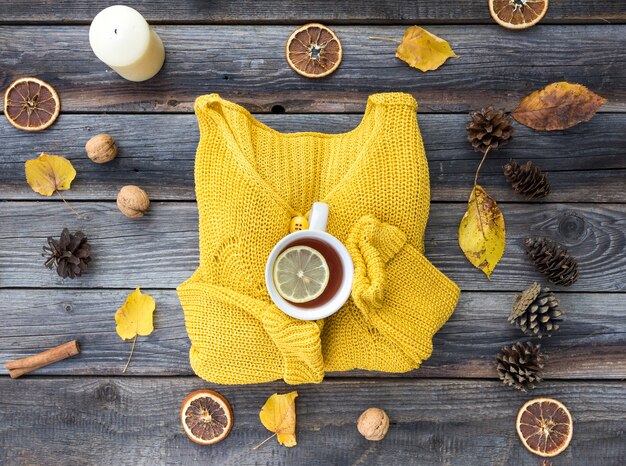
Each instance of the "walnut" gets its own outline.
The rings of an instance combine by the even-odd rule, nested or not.
[[[369,408],[361,414],[358,420],[357,427],[360,433],[367,439],[373,441],[380,441],[385,437],[389,427],[389,418],[384,410],[377,408]]]
[[[90,139],[86,144],[85,148],[88,156],[94,163],[105,163],[111,161],[117,156],[118,150],[115,140],[108,134],[98,134]]]
[[[148,196],[145,191],[138,187],[133,185],[127,185],[120,190],[117,197],[117,205],[120,211],[126,216],[130,218],[138,218],[143,216],[150,206],[150,201]]]

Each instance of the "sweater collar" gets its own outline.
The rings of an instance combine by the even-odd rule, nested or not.
[[[306,132],[284,133],[276,130],[261,122],[242,106],[233,102],[223,99],[217,94],[208,95],[206,101],[207,115],[211,117],[218,127],[232,156],[245,174],[290,217],[309,214],[299,211],[289,204],[281,194],[261,176],[250,163],[236,137],[230,123],[228,113],[224,111],[224,108],[237,111],[243,114],[250,123],[267,131],[279,138],[344,138],[356,132],[363,130],[368,119],[373,118],[378,104],[386,103],[387,98],[396,95],[404,96],[414,102],[413,97],[408,94],[396,93],[382,93],[369,95],[362,119],[355,128],[347,132],[336,134],[332,134],[317,132]],[[333,196],[358,169],[362,158],[367,155],[370,144],[380,129],[381,118],[375,118],[373,127],[364,137],[360,151],[351,165],[341,178],[339,182],[334,185],[319,202],[329,202]]]

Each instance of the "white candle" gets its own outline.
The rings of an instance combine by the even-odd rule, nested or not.
[[[140,13],[132,8],[121,5],[115,5],[102,10],[92,21],[89,32],[89,39],[91,47],[98,58],[109,66],[125,79],[132,81],[143,81],[149,79],[158,73],[164,63],[165,55],[164,47],[160,38],[152,29]]]

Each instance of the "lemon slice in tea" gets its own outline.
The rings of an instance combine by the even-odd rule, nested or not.
[[[288,248],[279,255],[274,264],[273,275],[275,287],[282,298],[294,303],[304,303],[312,301],[322,295],[328,284],[330,272],[328,265],[323,255],[311,247],[302,245]]]

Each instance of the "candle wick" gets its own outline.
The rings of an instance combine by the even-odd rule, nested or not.
[[[117,29],[118,28],[114,29],[114,33],[117,34]]]

